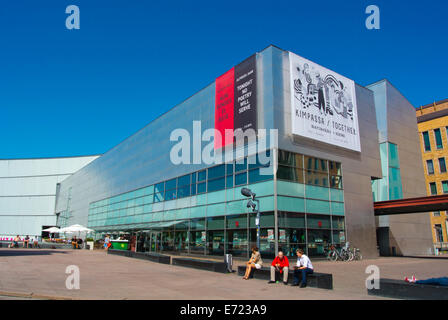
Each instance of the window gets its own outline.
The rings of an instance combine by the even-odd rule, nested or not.
[[[222,165],[216,166],[208,169],[208,192],[211,192],[219,190],[225,189],[225,173],[226,167],[223,163]]]
[[[154,190],[154,202],[159,202],[164,201],[164,182],[163,182],[155,185]]]
[[[233,188],[234,183],[233,182],[233,161],[232,163],[226,164],[226,188]]]
[[[431,151],[431,147],[430,142],[429,135],[428,131],[426,131],[422,133],[423,140],[424,144],[424,150],[427,151]]]
[[[434,128],[434,132],[436,144],[437,149],[442,149],[443,147],[442,139],[441,134],[441,132],[439,128],[435,129]]]
[[[204,193],[206,192],[206,170],[201,170],[203,171],[199,171],[197,175],[198,182],[197,185],[197,194]]]
[[[434,169],[433,162],[432,160],[428,160],[426,161],[427,165],[427,173],[430,175],[434,174]]]
[[[435,230],[436,242],[444,242],[443,236],[443,232],[442,227],[440,224],[437,224],[434,226]]]
[[[440,174],[441,173],[445,173],[447,171],[446,168],[445,158],[443,157],[438,159],[439,161]]]
[[[440,217],[440,211],[434,211],[433,214],[434,217]]]
[[[448,181],[442,181],[442,191],[445,195],[446,194],[448,193]]]
[[[282,150],[278,150],[278,160],[279,164],[282,164],[295,167],[303,168],[303,155],[295,154],[294,153]]]
[[[178,184],[177,197],[179,198],[186,197],[190,196],[190,183],[191,175],[189,174],[178,178]]]
[[[235,186],[237,186],[247,184],[247,172],[243,172],[235,175]]]
[[[437,195],[437,187],[435,182],[432,182],[429,184],[430,188],[431,195]]]
[[[304,160],[306,168],[305,175],[305,183],[307,184],[328,187],[329,185],[328,178],[328,174],[327,161],[321,159],[305,156]]]
[[[277,177],[278,179],[291,181],[295,182],[304,183],[304,176],[303,169],[291,167],[283,166],[284,165],[280,165],[278,166]]]
[[[195,172],[191,174],[191,194],[192,196],[196,194],[197,193],[196,188],[196,183],[197,179],[196,178],[197,176],[196,172]]]
[[[176,179],[172,179],[165,182],[165,199],[166,201],[176,199],[177,193],[176,186],[177,188],[177,179],[175,178]]]

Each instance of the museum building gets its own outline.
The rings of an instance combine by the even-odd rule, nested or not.
[[[342,245],[347,241],[360,249],[365,257],[378,257],[378,246],[387,244],[398,254],[428,254],[431,247],[431,232],[426,214],[403,215],[399,217],[375,217],[373,203],[377,201],[425,195],[425,184],[414,108],[399,91],[386,80],[364,87],[341,75],[293,53],[270,45],[227,71],[206,87],[154,120],[131,136],[58,184],[55,213],[58,218],[57,225],[62,227],[78,223],[95,230],[97,235],[126,233],[136,239],[132,250],[207,255],[221,255],[228,253],[246,258],[257,239],[256,214],[240,190],[246,187],[256,194],[260,216],[260,248],[262,256],[271,257],[280,248],[290,257],[301,247],[311,256],[322,256],[328,244]],[[236,137],[241,133],[248,136],[255,131],[255,139],[243,139],[241,145]],[[203,154],[213,154],[214,161],[204,161]],[[187,161],[173,161],[173,154]],[[215,137],[207,134],[211,129]]]

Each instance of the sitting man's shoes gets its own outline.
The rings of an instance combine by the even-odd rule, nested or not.
[[[267,284],[272,284],[276,282],[271,280],[267,282],[269,283]]]
[[[285,285],[288,285],[288,282],[287,281],[283,281],[284,286]]]
[[[297,283],[292,283],[291,286],[299,286],[299,284]]]
[[[300,284],[300,288],[305,288],[306,286],[306,284],[302,284],[304,283]]]

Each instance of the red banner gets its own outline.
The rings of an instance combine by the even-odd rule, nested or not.
[[[215,129],[221,133],[221,139],[215,137],[214,142],[214,148],[217,149],[233,143],[234,115],[234,67],[224,74],[217,78],[215,82]],[[228,132],[226,137],[225,129],[233,129]]]

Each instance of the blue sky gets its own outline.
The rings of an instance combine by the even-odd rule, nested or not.
[[[387,77],[415,107],[448,98],[448,49],[446,16],[448,12],[447,1],[352,0],[336,1],[239,1],[107,0],[16,0],[1,2],[0,7],[0,106],[1,113],[0,139],[0,158],[71,156],[105,152],[161,114],[212,82],[215,78],[247,57],[271,44],[292,51],[344,75],[364,86]],[[80,6],[81,30],[66,30],[65,25],[65,8],[72,4]],[[381,30],[365,29],[365,8],[371,4],[378,5],[381,13]]]

